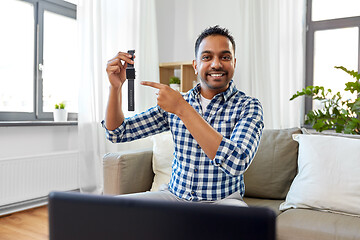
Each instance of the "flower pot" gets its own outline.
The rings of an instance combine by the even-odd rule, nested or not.
[[[180,84],[170,84],[170,87],[175,90],[180,91]]]
[[[67,121],[67,110],[65,109],[55,109],[53,113],[54,117],[54,121],[57,122],[63,122]]]

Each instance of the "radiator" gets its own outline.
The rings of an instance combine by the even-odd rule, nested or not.
[[[48,154],[7,159],[0,159],[0,206],[6,205],[29,200],[48,196],[50,191],[63,191],[77,189],[79,188],[78,179],[78,151],[68,151]]]

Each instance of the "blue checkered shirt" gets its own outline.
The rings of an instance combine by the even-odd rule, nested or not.
[[[121,126],[113,131],[107,130],[103,120],[102,124],[106,131],[106,137],[113,142],[128,142],[170,130],[173,136],[175,148],[169,190],[178,197],[191,201],[215,201],[226,197],[239,190],[242,197],[245,190],[243,174],[250,164],[257,150],[263,127],[263,113],[261,104],[257,99],[247,96],[242,92],[237,90],[232,80],[229,87],[225,92],[217,94],[211,101],[203,113],[200,103],[200,84],[183,95],[184,99],[217,131],[224,135],[214,159],[208,158],[179,117],[174,114],[166,112],[157,106],[153,107],[142,113],[125,119]]]

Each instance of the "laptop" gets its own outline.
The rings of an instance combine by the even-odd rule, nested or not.
[[[262,207],[242,207],[197,203],[180,203],[155,200],[148,200],[84,194],[73,192],[50,192],[49,197],[49,226],[50,240],[90,240],[94,239],[105,240],[135,240],[142,239],[167,240],[171,239],[178,240],[193,239],[200,240],[205,239],[209,240],[240,239],[251,240],[255,239],[268,240],[275,240],[275,223],[276,215],[272,210]]]

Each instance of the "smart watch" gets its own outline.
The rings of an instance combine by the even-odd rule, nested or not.
[[[126,77],[128,80],[128,111],[134,111],[134,89],[135,71],[134,64],[129,64],[128,62],[126,70]],[[134,60],[134,56],[135,50],[128,50],[128,52],[131,56],[132,54],[131,60]]]

